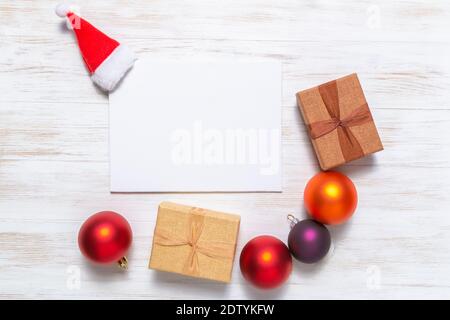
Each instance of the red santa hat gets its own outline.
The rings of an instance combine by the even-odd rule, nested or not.
[[[81,53],[93,81],[95,83],[104,90],[109,92],[113,90],[127,72],[133,65],[136,59],[133,52],[129,48],[106,35],[82,18],[77,15],[69,4],[58,4],[55,11],[58,16],[67,19],[76,36]]]

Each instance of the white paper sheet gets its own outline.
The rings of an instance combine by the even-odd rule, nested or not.
[[[112,192],[234,192],[281,191],[281,64],[276,61],[213,61],[155,60],[148,57],[139,60],[116,91],[110,94],[110,167]]]

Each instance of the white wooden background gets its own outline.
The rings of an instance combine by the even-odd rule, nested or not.
[[[340,0],[149,0],[79,1],[84,16],[103,30],[131,46],[140,55],[169,58],[186,57],[268,57],[280,59],[283,64],[283,194],[110,194],[108,171],[108,100],[88,78],[73,37],[54,13],[55,1],[1,0],[0,10],[0,298],[225,298],[309,299],[319,298],[450,298],[450,144],[447,140],[450,132],[450,2],[445,0]],[[275,291],[257,291],[241,278],[236,258],[232,284],[225,285],[147,270],[157,206],[163,199],[242,214],[242,222],[237,257],[245,242],[259,234],[273,234],[286,241],[288,230],[285,217],[289,212],[303,217],[302,194],[305,183],[318,169],[295,102],[295,92],[353,72],[359,74],[386,150],[341,168],[355,181],[361,199],[356,214],[348,224],[333,229],[334,250],[325,261],[313,267],[297,263],[287,284]],[[92,213],[108,209],[117,211],[129,218],[135,237],[130,257],[130,269],[124,273],[114,268],[93,267],[80,256],[76,240],[80,224]],[[73,280],[79,272],[80,287]]]

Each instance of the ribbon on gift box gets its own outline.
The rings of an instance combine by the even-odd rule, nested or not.
[[[337,81],[332,81],[330,82],[319,86],[319,92],[331,119],[319,121],[309,124],[309,132],[312,139],[317,139],[330,133],[337,130],[338,138],[341,151],[346,162],[359,158],[364,156],[364,152],[360,144],[350,129],[351,127],[361,125],[373,121],[368,105],[366,103],[356,108],[346,117],[341,120],[340,110]]]
[[[200,253],[212,259],[233,259],[235,252],[235,243],[231,243],[218,241],[203,241],[199,239],[203,231],[205,216],[202,209],[198,208],[193,208],[190,213],[188,233],[183,236],[176,235],[169,231],[164,229],[156,229],[154,237],[154,243],[163,246],[190,246],[191,250],[185,265],[185,273],[192,275],[198,274],[199,268],[198,254]]]

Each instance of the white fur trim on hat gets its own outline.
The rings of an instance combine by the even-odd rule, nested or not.
[[[95,71],[92,75],[90,79],[104,90],[109,92],[113,90],[123,77],[132,67],[136,59],[135,55],[129,48],[124,45],[120,44],[102,63]]]

